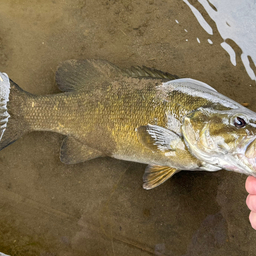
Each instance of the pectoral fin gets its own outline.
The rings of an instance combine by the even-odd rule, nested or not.
[[[156,125],[152,125],[148,124],[149,125],[137,127],[137,131],[138,137],[141,143],[145,146],[153,151],[159,151],[159,150],[163,152],[176,150],[177,147],[182,148],[184,147],[184,144],[179,135],[172,131]]]
[[[158,186],[174,175],[177,171],[178,173],[177,169],[170,167],[165,166],[161,166],[153,165],[154,166],[148,165],[145,171],[143,178],[143,188],[147,190],[154,188]]]
[[[82,162],[93,159],[104,155],[99,151],[89,147],[72,137],[68,136],[63,141],[60,152],[60,161],[66,164],[74,164]]]

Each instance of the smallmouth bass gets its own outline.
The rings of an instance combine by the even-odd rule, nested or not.
[[[106,61],[100,60],[70,60],[62,63],[58,68],[56,74],[56,82],[62,93],[38,96],[24,91],[4,73],[0,73],[0,150],[7,146],[25,134],[32,131],[51,131],[66,135],[60,150],[60,160],[67,164],[73,164],[100,157],[108,156],[119,159],[148,164],[143,177],[144,182],[143,187],[149,189],[156,187],[181,170],[196,170],[215,171],[223,169],[256,176],[256,113],[219,93],[213,88],[202,82],[187,78],[181,79],[168,73],[145,67],[133,67],[129,69],[121,69]]]

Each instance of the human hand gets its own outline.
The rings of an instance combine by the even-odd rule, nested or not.
[[[251,211],[249,218],[252,228],[256,230],[256,178],[251,176],[249,176],[246,181],[245,186],[246,189],[249,194],[247,197],[246,202],[246,203],[248,207]]]

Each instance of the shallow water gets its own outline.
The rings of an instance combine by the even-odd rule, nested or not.
[[[11,255],[71,256],[88,255],[167,255],[183,256],[254,255],[256,232],[250,226],[248,219],[249,212],[245,204],[246,193],[244,188],[245,176],[224,171],[215,173],[197,172],[181,172],[159,187],[150,191],[142,190],[142,177],[146,165],[121,161],[108,158],[102,158],[75,165],[65,165],[60,162],[58,155],[63,136],[52,133],[37,132],[29,134],[0,152],[0,252]],[[133,65],[143,65],[156,68],[179,76],[197,79],[209,84],[222,93],[240,103],[249,103],[249,108],[256,111],[254,96],[256,92],[256,84],[247,72],[245,66],[240,57],[243,50],[233,40],[226,40],[235,52],[236,67],[230,60],[230,56],[221,45],[224,41],[215,23],[210,17],[203,6],[195,0],[190,2],[202,15],[213,31],[212,35],[207,33],[197,20],[187,3],[179,0],[142,1],[88,0],[41,0],[37,1],[27,0],[2,0],[0,4],[0,70],[6,73],[25,90],[37,94],[53,93],[58,91],[54,82],[54,74],[57,66],[61,61],[69,59],[99,58],[108,60],[121,67],[129,67]],[[251,68],[255,70],[252,59]]]

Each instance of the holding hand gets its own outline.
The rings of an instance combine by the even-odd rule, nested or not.
[[[249,214],[249,218],[252,228],[254,228],[256,231],[256,178],[251,176],[249,176],[246,181],[246,183],[245,185],[247,192],[250,194],[247,196],[246,203],[248,207],[251,211],[250,216]]]

